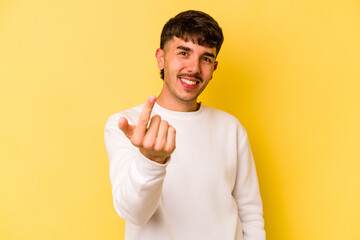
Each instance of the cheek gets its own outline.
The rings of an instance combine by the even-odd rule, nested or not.
[[[202,71],[205,77],[209,77],[211,78],[214,71],[214,66],[210,66],[209,65],[205,66],[202,70]]]
[[[170,64],[169,65],[169,71],[174,72],[179,72],[184,68],[184,64],[181,63],[183,62],[178,61],[174,61]]]
[[[173,61],[168,61],[165,65],[164,71],[166,76],[168,77],[166,78],[172,79],[176,78],[177,74],[180,72],[178,64]]]

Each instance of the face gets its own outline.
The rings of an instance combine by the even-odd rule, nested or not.
[[[157,49],[156,55],[159,69],[164,69],[164,86],[161,94],[166,97],[168,101],[183,102],[196,102],[197,98],[207,85],[212,78],[213,71],[215,71],[217,66],[217,61],[215,61],[216,52],[216,48],[210,48],[198,45],[191,41],[185,41],[174,36],[173,39],[165,43],[164,49]]]

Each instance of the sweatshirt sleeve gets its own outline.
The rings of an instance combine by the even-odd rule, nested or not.
[[[121,115],[119,114],[113,114],[108,120],[105,127],[105,133],[104,137],[110,165],[110,176],[114,206],[118,215],[127,221],[137,225],[143,225],[149,220],[156,210],[159,204],[162,190],[163,183],[166,172],[166,167],[169,162],[163,164],[159,164],[144,157],[136,147],[132,145],[130,141],[118,127],[118,121]]]
[[[233,195],[237,203],[239,217],[242,225],[244,240],[265,240],[264,222],[263,215],[263,209],[255,165],[249,141],[247,134],[244,128],[240,125],[238,132],[238,154],[237,177]]]

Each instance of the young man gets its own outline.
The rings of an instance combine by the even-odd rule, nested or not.
[[[126,221],[125,240],[147,240],[190,239],[203,240],[261,240],[265,239],[264,224],[262,213],[262,205],[254,162],[246,132],[236,118],[227,113],[203,105],[197,102],[198,97],[208,84],[218,64],[216,59],[223,41],[222,30],[214,19],[205,13],[197,11],[187,11],[179,14],[167,22],[162,30],[160,47],[156,52],[157,63],[164,81],[162,90],[158,97],[150,96],[144,104],[113,115],[109,118],[105,128],[105,141],[110,161],[110,174],[115,210]]]

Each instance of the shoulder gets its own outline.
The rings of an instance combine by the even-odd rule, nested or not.
[[[229,113],[222,110],[207,106],[204,106],[204,107],[208,113],[209,114],[214,117],[221,118],[225,120],[231,121],[234,122],[238,122],[238,119],[236,117]]]

